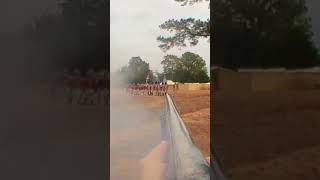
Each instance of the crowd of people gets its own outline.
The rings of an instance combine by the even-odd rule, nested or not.
[[[168,92],[168,86],[166,82],[158,82],[158,81],[153,83],[137,84],[129,84],[127,88],[127,93],[131,94],[132,95],[140,95],[157,96],[163,96],[167,94]]]
[[[58,89],[62,87],[63,93],[67,102],[69,103],[86,104],[92,104],[90,105],[101,103],[101,102],[106,106],[108,102],[108,84],[109,86],[108,78],[109,80],[108,72],[105,70],[95,71],[94,69],[90,69],[86,71],[82,71],[76,68],[72,71],[66,70],[56,73],[52,80],[51,85],[49,89],[49,95],[54,96]]]

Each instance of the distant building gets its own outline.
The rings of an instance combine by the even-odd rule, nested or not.
[[[174,85],[176,83],[174,81],[170,80],[166,80],[168,86],[169,85]]]

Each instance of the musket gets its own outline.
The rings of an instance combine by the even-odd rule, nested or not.
[[[225,179],[219,167],[210,168],[210,166],[194,143],[191,137],[172,100],[170,96],[167,93],[166,97],[166,103],[164,111],[161,120],[161,128],[162,138],[169,143],[169,149],[167,155],[166,163],[168,164],[168,172],[167,180],[209,180],[211,176],[212,180],[223,180]],[[211,160],[214,164],[212,165],[219,165]],[[214,160],[214,157],[209,158]]]

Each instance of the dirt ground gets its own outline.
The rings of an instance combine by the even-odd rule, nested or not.
[[[135,176],[134,172],[137,166],[136,157],[142,151],[154,146],[159,141],[156,139],[160,138],[160,119],[151,119],[151,117],[160,118],[160,113],[163,109],[165,104],[165,97],[149,96],[130,96],[131,103],[125,103],[128,107],[121,106],[121,101],[110,101],[114,102],[112,107],[116,109],[120,108],[129,108],[127,112],[131,118],[130,122],[126,122],[126,124],[136,121],[132,112],[138,112],[137,117],[147,119],[140,123],[139,128],[134,128],[126,129],[124,133],[120,130],[111,131],[111,161],[114,166],[111,170],[113,179],[118,179],[115,177],[126,177],[122,172],[128,172],[125,174],[131,174],[130,179]],[[210,141],[210,91],[180,91],[173,96],[173,99],[181,116],[190,132],[193,139],[196,144],[201,150],[205,157],[209,157]],[[143,140],[144,144],[139,143],[139,148],[133,145],[131,141],[139,142]],[[116,125],[111,121],[111,128],[115,129]],[[129,150],[121,149],[124,145],[131,148],[125,148]],[[123,157],[125,157],[126,161],[122,161]],[[113,112],[111,109],[111,118],[112,116]],[[141,115],[146,112],[149,114]],[[127,163],[127,167],[123,166]],[[143,112],[140,112],[143,108]],[[119,120],[124,118],[119,118]]]
[[[179,91],[173,95],[173,99],[178,111],[185,123],[195,143],[201,151],[205,157],[210,157],[210,90],[199,90],[197,91]]]
[[[285,179],[296,180],[304,179],[313,180],[320,179],[320,134],[319,130],[320,126],[320,91],[289,92],[259,93],[244,94],[236,93],[217,92],[215,96],[216,105],[215,114],[217,119],[213,122],[214,140],[223,169],[229,179],[242,180],[267,180],[271,179],[276,180],[281,180]]]
[[[112,94],[111,99],[110,115],[111,113],[110,126],[110,162],[112,165],[110,168],[110,175],[111,179],[121,179],[136,180],[140,179],[139,173],[140,171],[139,161],[154,147],[161,142],[160,121],[161,114],[164,104],[164,97],[148,96],[130,96],[126,94]]]
[[[174,94],[172,92],[171,94],[178,111],[185,123],[194,141],[197,146],[201,151],[205,157],[210,156],[210,90],[200,90],[198,91],[179,91]],[[163,107],[164,103],[163,98],[157,98],[145,96],[137,96],[136,99],[146,105],[153,108],[159,108]]]
[[[267,180],[271,179],[276,180],[281,180],[285,179],[296,180],[305,179],[312,180],[316,180],[320,179],[320,131],[320,91],[280,92],[269,93],[263,92],[246,94],[244,93],[216,92],[214,97],[216,107],[214,111],[216,118],[213,122],[214,142],[222,168],[228,179],[241,180]],[[174,101],[180,114],[187,126],[195,143],[206,157],[209,156],[210,144],[210,91],[180,91],[173,96]],[[149,99],[142,100],[155,106],[161,106],[161,102],[157,102]]]

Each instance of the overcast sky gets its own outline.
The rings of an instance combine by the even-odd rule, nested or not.
[[[111,0],[111,19],[110,32],[111,39],[110,43],[111,51],[111,71],[114,71],[120,68],[121,66],[126,65],[131,57],[139,56],[150,64],[150,68],[153,70],[162,71],[161,62],[164,55],[169,54],[180,55],[187,51],[193,52],[199,54],[206,61],[208,68],[210,64],[210,45],[208,41],[204,40],[195,47],[187,48],[183,48],[180,50],[177,48],[170,50],[165,53],[158,48],[159,42],[155,39],[164,32],[160,30],[159,25],[169,19],[176,19],[192,17],[207,20],[210,16],[208,5],[208,3],[199,3],[192,6],[182,6],[178,3],[172,0]]]

